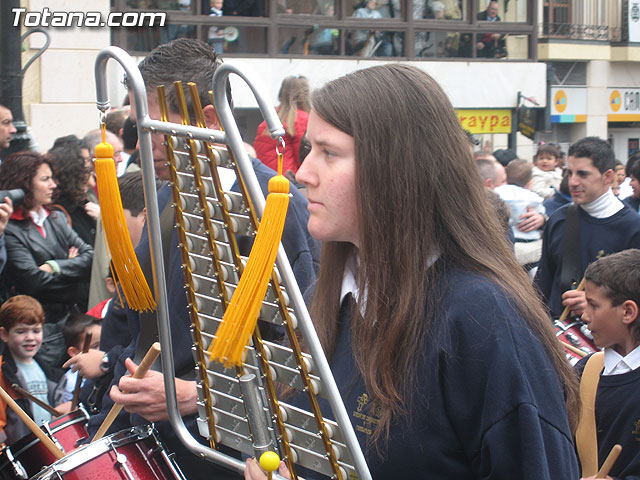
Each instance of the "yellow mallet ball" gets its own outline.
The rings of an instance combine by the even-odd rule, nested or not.
[[[271,451],[267,451],[261,455],[259,461],[260,465],[264,470],[268,472],[272,472],[278,469],[280,463],[280,459],[277,453]]]

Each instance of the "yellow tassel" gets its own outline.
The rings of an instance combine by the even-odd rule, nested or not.
[[[227,368],[241,365],[244,350],[256,326],[261,307],[273,269],[284,226],[289,200],[289,181],[282,174],[282,154],[279,154],[278,174],[269,180],[269,190],[264,211],[248,261],[213,341],[209,347],[210,358],[224,364]]]
[[[97,145],[95,149],[95,166],[102,221],[107,242],[112,258],[114,268],[128,304],[130,308],[139,311],[154,310],[156,305],[146,280],[137,260],[130,238],[124,215],[117,179],[115,164],[113,160],[114,149],[111,145],[105,142],[104,127],[103,128],[103,142]]]

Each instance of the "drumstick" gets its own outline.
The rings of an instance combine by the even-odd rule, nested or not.
[[[617,459],[623,447],[619,444],[615,444],[612,448],[610,452],[599,471],[594,477],[598,479],[603,479],[607,477],[610,471]]]
[[[582,357],[584,357],[588,355],[587,353],[565,342],[561,340],[559,340],[562,345],[574,353]]]
[[[570,312],[570,307],[566,306],[561,315],[559,319],[560,322],[564,322],[568,316]],[[575,290],[576,291],[580,291],[584,290],[585,286],[585,278],[583,277],[581,281]]]
[[[133,378],[140,379],[144,377],[144,376],[155,361],[160,353],[160,344],[156,341],[150,348],[137,368],[133,375]],[[114,404],[93,438],[92,442],[102,438],[122,409],[122,404]]]
[[[53,454],[56,459],[60,459],[64,457],[64,454],[42,430],[38,426],[29,416],[11,397],[1,386],[0,389],[0,396],[5,402],[24,422],[31,431],[36,435],[49,451]]]
[[[29,400],[30,400],[49,412],[52,415],[56,417],[64,415],[56,409],[45,402],[36,397],[32,394],[18,385],[19,384],[12,384],[12,388],[17,392]]]
[[[82,384],[83,379],[78,370],[76,382],[73,393],[72,401],[70,411],[74,411],[78,408],[80,388]],[[82,351],[82,353],[87,353],[91,344],[92,334],[91,332],[87,332],[85,335]]]

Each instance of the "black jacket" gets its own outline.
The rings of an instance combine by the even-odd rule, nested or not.
[[[56,322],[69,312],[72,305],[77,303],[81,311],[86,311],[88,296],[88,288],[93,251],[92,247],[81,240],[77,233],[72,230],[63,214],[58,212],[52,212],[43,223],[47,238],[42,236],[29,216],[19,211],[14,213],[5,230],[5,236],[7,255],[7,263],[3,272],[3,277],[8,284],[14,287],[16,292],[33,296],[43,305],[47,322]],[[50,260],[55,260],[61,270],[57,275],[40,270],[39,266]],[[72,259],[67,258],[70,246],[78,247],[78,255]]]
[[[4,351],[0,356],[0,385],[32,419],[33,417],[31,406],[31,402],[25,398],[18,395],[12,387],[14,383],[25,389],[27,388],[26,381],[22,375],[18,370],[15,362],[6,345],[2,345]],[[0,400],[0,442],[4,442],[12,444],[19,440],[31,432],[31,431],[18,415],[2,400]],[[54,405],[55,383],[47,379],[48,389],[48,399],[50,405]]]
[[[639,212],[640,206],[640,199],[634,196],[631,196],[624,199],[623,202],[636,212]]]

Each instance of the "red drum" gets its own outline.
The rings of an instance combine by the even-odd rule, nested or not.
[[[593,342],[593,338],[586,324],[579,320],[572,320],[565,322],[555,319],[554,324],[557,338],[583,352],[587,355],[599,351]],[[573,366],[583,357],[565,346],[563,346],[566,353],[567,358]]]
[[[186,480],[179,468],[167,454],[159,442],[151,426],[137,426],[100,439],[74,451],[51,465],[32,478],[33,480]]]
[[[35,434],[30,433],[11,446],[3,448],[0,458],[0,480],[26,479],[37,473],[43,468],[55,462],[56,458],[42,443]],[[60,417],[50,422],[46,422],[40,427],[64,453],[69,453],[78,447],[80,442],[90,437],[87,430],[88,414],[83,408]]]

